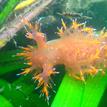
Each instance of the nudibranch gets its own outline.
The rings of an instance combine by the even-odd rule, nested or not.
[[[38,29],[38,25],[33,26],[30,22],[25,19],[23,19],[23,22],[28,26],[30,30],[26,35],[27,38],[32,39],[36,42],[37,46],[38,47],[33,46],[23,47],[23,51],[22,53],[18,53],[18,56],[23,56],[28,62],[29,67],[27,68],[22,72],[19,74],[28,74],[32,72],[33,72],[33,79],[36,81],[38,81],[38,83],[37,87],[42,87],[42,93],[45,94],[47,99],[48,99],[49,94],[48,90],[50,89],[48,88],[52,88],[51,81],[51,76],[60,73],[55,70],[55,65],[63,64],[65,66],[66,70],[70,76],[72,76],[77,79],[80,80],[85,81],[85,75],[94,75],[98,73],[99,71],[103,74],[105,73],[104,70],[104,69],[107,65],[107,33],[102,31],[99,36],[95,36],[95,34],[94,29],[90,27],[86,27],[84,24],[78,23],[74,20],[72,21],[72,25],[69,27],[68,28],[62,19],[62,27],[60,28],[58,28],[58,32],[59,38],[54,40],[48,41],[46,41],[46,37],[44,33],[40,32]]]

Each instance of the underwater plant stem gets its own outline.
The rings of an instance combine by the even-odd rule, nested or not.
[[[61,84],[57,93],[51,106],[52,107],[98,107],[99,102],[103,94],[107,84],[107,74],[103,76],[100,74],[99,74],[96,76],[92,78],[91,76],[91,78],[89,77],[85,84],[81,82],[70,77],[66,74]]]
[[[1,48],[6,45],[7,42],[11,40],[9,39],[11,39],[15,36],[16,32],[20,30],[24,25],[24,24],[21,19],[22,18],[20,17],[25,18],[29,21],[33,18],[37,16],[43,11],[44,11],[44,10],[48,4],[49,5],[52,1],[53,0],[43,0],[40,4],[40,5],[34,7],[34,5],[30,10],[32,11],[30,11],[25,14],[26,13],[21,14],[9,23],[5,24],[7,25],[3,27],[5,28],[2,28],[2,31],[0,33],[0,48]]]

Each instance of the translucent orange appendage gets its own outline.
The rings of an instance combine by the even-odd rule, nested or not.
[[[28,45],[28,47],[19,47],[25,52],[31,52],[33,48],[32,46]]]
[[[31,72],[31,68],[27,68],[22,72],[19,74],[27,74]]]
[[[87,27],[86,27],[81,30],[87,33],[92,34],[93,34],[93,28]]]
[[[32,66],[32,62],[28,62],[27,65]]]
[[[67,28],[67,27],[64,21],[63,22],[63,18],[62,20],[61,18],[62,26],[64,29],[65,31]]]
[[[44,93],[48,99],[49,94],[48,91],[48,84],[45,84],[42,90],[42,93]]]
[[[58,28],[58,32],[57,33],[60,37],[64,36],[64,32],[67,28],[67,27],[64,21],[62,20],[64,19],[61,19],[62,27],[60,28]]]
[[[24,53],[17,53],[17,56],[26,56],[26,53],[22,52]]]
[[[48,96],[48,83],[47,82],[49,81],[43,80],[45,79],[41,76],[43,76],[42,73],[39,74],[33,77],[33,79],[38,81],[38,83],[37,87],[39,87],[43,86],[42,90],[42,94],[43,92],[47,98]]]
[[[17,56],[22,56],[26,58],[27,59],[31,59],[31,54],[27,52],[28,53],[17,53]]]
[[[83,25],[84,24],[80,24],[76,22],[78,21],[73,20],[71,28],[77,30],[79,27]]]
[[[34,27],[32,25],[26,18],[22,18],[23,23],[27,25],[30,29],[33,29]]]
[[[33,37],[32,33],[28,32],[27,31],[26,36],[28,39],[33,39]]]
[[[57,28],[58,30],[57,34],[61,37],[64,35],[63,27],[59,28]]]
[[[18,52],[16,56],[21,56],[26,58],[26,60],[30,60],[32,57],[32,49],[34,49],[30,46],[26,47],[21,47],[22,50],[23,48],[23,52],[19,53]]]
[[[38,85],[37,86],[38,88],[42,86],[43,87],[41,92],[44,94],[45,94],[45,95],[48,100],[48,88],[52,88],[52,86],[50,82],[52,81],[50,81],[51,75],[52,75],[60,73],[53,70],[55,69],[52,69],[52,65],[50,64],[44,64],[43,68],[43,72],[38,74],[33,77],[34,80],[38,81]]]
[[[93,75],[97,74],[98,71],[99,70],[94,67],[92,66],[91,65],[90,74]]]
[[[71,76],[78,80],[85,82],[84,74],[81,70],[80,73],[79,75],[78,75],[74,73],[71,71],[73,73],[70,73],[70,77]]]

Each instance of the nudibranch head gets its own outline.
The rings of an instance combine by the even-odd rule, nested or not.
[[[19,74],[28,74],[32,72],[34,72],[34,74],[33,79],[38,81],[38,85],[37,86],[38,88],[42,86],[42,90],[41,92],[45,94],[48,101],[49,99],[49,97],[48,88],[52,88],[52,86],[50,82],[51,78],[51,75],[57,74],[59,72],[56,72],[53,64],[49,58],[50,55],[51,57],[51,53],[48,48],[49,47],[46,43],[46,38],[44,34],[38,31],[38,29],[34,29],[36,28],[30,24],[32,23],[30,23],[25,19],[23,19],[24,23],[28,26],[31,31],[32,32],[27,32],[26,35],[27,38],[32,39],[36,42],[37,46],[38,47],[29,46],[29,45],[26,47],[22,47],[20,48],[24,51],[21,53],[16,54],[19,56],[23,56],[27,61],[27,63],[29,67],[27,68],[22,72]]]

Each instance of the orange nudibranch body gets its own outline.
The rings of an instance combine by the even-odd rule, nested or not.
[[[20,74],[27,74],[33,71],[34,72],[34,76],[33,78],[34,80],[38,80],[38,85],[37,87],[43,86],[42,92],[46,95],[47,99],[48,97],[48,88],[51,88],[50,79],[51,75],[57,74],[59,72],[55,71],[54,65],[63,64],[69,72],[68,71],[69,74],[77,79],[85,81],[84,76],[88,74],[93,75],[95,75],[98,71],[102,71],[102,73],[104,73],[103,68],[101,70],[101,64],[103,64],[103,67],[106,67],[107,63],[107,43],[106,38],[107,40],[106,33],[103,32],[99,37],[94,36],[94,32],[92,28],[87,27],[83,27],[83,25],[81,24],[79,24],[75,21],[72,22],[72,26],[68,28],[67,29],[66,25],[62,19],[62,26],[58,33],[60,37],[60,38],[46,42],[46,38],[43,33],[36,31],[34,31],[32,26],[31,25],[32,24],[27,23],[28,27],[30,25],[31,29],[33,33],[28,34],[28,37],[34,39],[36,42],[38,47],[31,47],[31,46],[23,48],[24,52],[23,53],[19,53],[20,56],[24,56],[28,61],[28,65],[32,67],[28,68],[27,68]]]

